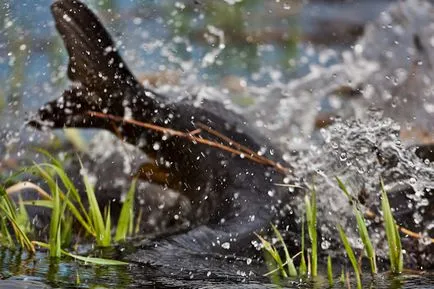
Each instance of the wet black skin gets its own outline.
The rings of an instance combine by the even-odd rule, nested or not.
[[[136,80],[115,50],[111,38],[95,16],[84,4],[74,0],[60,0],[51,5],[57,28],[63,39],[69,55],[69,68],[68,77],[78,84],[67,91],[58,99],[48,103],[39,110],[38,114],[30,123],[37,128],[58,128],[67,127],[100,128],[112,131],[126,141],[141,148],[144,152],[154,157],[156,166],[167,170],[173,179],[179,181],[167,185],[176,188],[190,199],[197,218],[188,232],[170,237],[170,241],[195,250],[220,253],[238,253],[249,247],[255,233],[267,229],[278,214],[280,204],[287,203],[290,198],[288,191],[276,186],[275,183],[282,183],[283,175],[271,167],[256,163],[248,159],[202,144],[194,143],[188,139],[169,135],[132,125],[112,122],[107,120],[90,116],[87,111],[97,111],[150,123],[184,132],[192,132],[198,128],[199,122],[215,130],[255,151],[259,151],[263,147],[267,148],[266,157],[281,162],[280,153],[275,150],[270,155],[271,146],[267,140],[250,130],[242,118],[226,110],[219,104],[212,102],[204,102],[198,107],[190,101],[179,103],[172,103],[164,97],[145,88]],[[198,136],[220,142],[222,141],[203,130]],[[226,242],[230,242],[230,246],[220,246]]]

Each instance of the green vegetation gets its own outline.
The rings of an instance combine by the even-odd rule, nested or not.
[[[301,257],[299,271],[301,276],[304,276],[308,273],[307,268],[305,256],[305,225],[304,218],[302,218],[302,226],[301,245]]]
[[[327,260],[327,271],[328,281],[330,286],[333,286],[334,283],[333,276],[332,262],[331,257],[332,256],[328,255]]]
[[[356,218],[359,234],[361,239],[364,246],[365,252],[370,261],[372,275],[377,273],[376,256],[375,251],[369,236],[365,220],[360,210],[358,209],[357,204],[353,199],[351,195],[348,191],[346,187],[340,179],[337,176],[336,178],[339,186],[344,193],[349,199],[352,204],[353,202],[353,208],[354,214]]]
[[[0,187],[0,244],[11,247],[15,246],[14,238],[19,242],[20,246],[32,254],[36,251],[34,245],[48,249],[50,257],[59,258],[64,255],[89,263],[112,265],[125,265],[125,262],[104,259],[79,256],[68,252],[63,248],[70,248],[73,238],[73,224],[76,220],[80,225],[78,230],[84,230],[86,239],[100,247],[113,246],[112,237],[113,228],[110,216],[110,207],[105,208],[103,215],[98,204],[94,189],[88,177],[84,172],[83,177],[87,200],[89,204],[86,210],[81,196],[64,170],[62,162],[52,156],[45,151],[38,150],[49,159],[50,163],[35,164],[20,171],[20,173],[33,173],[45,181],[49,189],[49,194],[38,186],[28,182],[17,183],[7,188]],[[30,205],[48,208],[52,210],[48,236],[48,244],[40,241],[32,241],[30,236],[34,234],[24,205]],[[136,181],[133,182],[121,210],[121,217],[117,225],[115,238],[116,242],[122,241],[134,233],[134,197]],[[9,195],[29,188],[34,189],[42,199],[38,200],[28,200],[24,201],[19,197],[18,206],[12,201]]]
[[[349,242],[347,237],[345,233],[340,225],[337,225],[340,237],[343,243],[345,250],[354,270],[357,282],[357,287],[360,289],[362,288],[361,279],[358,264],[354,253]]]
[[[45,163],[31,165],[18,173],[32,173],[44,180],[49,188],[49,193],[36,185],[28,182],[11,185],[6,188],[0,186],[0,241],[3,246],[15,247],[17,243],[31,253],[35,253],[35,245],[49,250],[49,257],[59,258],[63,255],[89,263],[112,265],[122,265],[127,263],[97,258],[79,256],[65,250],[70,247],[75,236],[73,230],[79,229],[84,234],[85,240],[93,242],[100,247],[106,247],[126,240],[129,236],[133,236],[138,230],[140,218],[134,219],[135,214],[134,209],[135,190],[137,181],[133,180],[122,207],[119,220],[116,227],[112,225],[109,206],[101,210],[96,197],[94,188],[87,173],[82,174],[85,187],[85,193],[88,204],[87,208],[83,203],[82,196],[64,170],[62,162],[43,150],[39,150],[50,161]],[[306,222],[302,219],[301,253],[291,256],[282,236],[278,229],[272,224],[273,231],[279,245],[282,249],[283,256],[275,245],[258,235],[260,240],[267,255],[267,259],[272,265],[270,275],[275,273],[284,278],[302,276],[316,277],[318,273],[317,207],[316,192],[313,187],[310,194],[304,197]],[[397,274],[403,271],[403,257],[399,232],[391,210],[383,182],[381,180],[381,206],[384,218],[384,225],[389,246],[389,255],[392,273]],[[377,273],[376,254],[368,233],[366,222],[357,201],[350,193],[340,179],[336,178],[339,187],[349,200],[354,212],[360,238],[364,246],[364,253],[370,262],[372,275]],[[25,207],[26,205],[41,206],[52,210],[51,220],[48,232],[48,243],[32,240],[33,231]],[[360,266],[343,228],[337,223],[337,229],[349,260],[353,267],[359,288],[361,288]],[[33,188],[42,199],[24,201],[18,196],[18,202],[12,202],[10,194],[18,193],[25,188]],[[330,286],[334,283],[331,257],[327,256],[327,273]],[[306,232],[309,238],[310,248],[306,247],[305,238]],[[300,257],[298,269],[293,259]],[[307,223],[307,233],[304,227]]]
[[[318,254],[317,249],[317,213],[316,194],[315,189],[311,189],[311,196],[305,196],[305,205],[308,233],[309,239],[311,244],[310,255],[305,246],[305,223],[303,219],[302,223],[301,248],[300,257],[300,261],[298,270],[299,276],[309,275],[314,278],[317,274],[317,258]],[[392,273],[398,274],[402,272],[403,266],[403,257],[399,231],[393,216],[384,187],[381,179],[381,206],[384,218],[384,224],[389,247],[389,256]],[[377,274],[376,253],[369,236],[366,223],[356,198],[351,195],[342,181],[338,178],[336,178],[339,187],[347,197],[353,207],[353,211],[356,219],[359,236],[364,246],[363,252],[370,261],[371,273],[373,275]],[[274,233],[285,254],[284,263],[277,248],[263,237],[258,236],[263,245],[264,251],[270,255],[274,263],[274,267],[272,267],[270,273],[280,272],[282,278],[289,276],[293,277],[297,276],[297,270],[279,231],[273,226]],[[336,227],[343,245],[347,254],[348,259],[354,270],[357,284],[357,288],[362,288],[361,277],[361,269],[359,263],[342,226],[338,223]],[[333,286],[334,282],[331,255],[327,256],[327,274],[329,285]],[[342,267],[342,272],[339,280],[349,286],[349,274]],[[305,255],[308,261],[306,266]],[[288,268],[283,267],[288,264]]]
[[[396,274],[400,274],[403,269],[403,256],[401,242],[399,233],[398,228],[394,219],[392,213],[387,195],[385,190],[383,181],[381,179],[381,205],[383,213],[384,223],[387,238],[389,247],[389,257],[391,269],[392,273]]]
[[[21,247],[34,254],[35,249],[32,243],[28,237],[26,233],[26,229],[28,225],[28,221],[21,219],[24,215],[9,198],[4,188],[0,188],[0,216],[1,220],[0,239],[2,241],[2,245],[10,247],[15,247],[15,243],[13,235],[19,243]],[[8,228],[12,227],[13,236]]]
[[[317,275],[317,246],[318,242],[317,237],[317,218],[316,220],[317,210],[316,196],[315,187],[311,191],[311,197],[305,196],[305,200],[306,216],[308,228],[308,233],[311,244],[311,269],[309,273],[314,277],[318,276]],[[308,257],[309,259],[309,254]]]
[[[284,250],[285,256],[285,262],[283,262],[278,251],[276,247],[262,237],[258,235],[257,236],[260,240],[264,246],[264,250],[268,253],[270,258],[274,263],[278,265],[278,270],[284,278],[289,277],[287,276],[296,277],[297,275],[297,271],[294,265],[292,258],[290,257],[288,249],[279,230],[273,225],[272,226],[273,230],[280,243]],[[274,274],[274,271],[270,272]],[[285,265],[286,267],[288,269],[285,269]]]

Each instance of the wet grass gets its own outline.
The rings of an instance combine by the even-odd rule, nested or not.
[[[341,224],[337,226],[339,233],[340,237],[344,246],[347,256],[353,267],[355,275],[357,282],[357,288],[360,289],[362,288],[360,273],[359,267],[353,250],[343,229],[342,230]]]
[[[315,188],[311,188],[311,196],[305,195],[305,205],[308,234],[311,245],[311,251],[310,256],[308,253],[308,260],[311,260],[311,264],[310,268],[309,273],[312,277],[316,277],[318,273],[317,265],[318,263],[318,253],[317,246],[318,242],[317,237],[317,218],[316,220],[317,210],[316,193]]]
[[[387,194],[384,188],[384,184],[381,179],[381,206],[383,213],[385,230],[389,247],[389,255],[390,265],[392,273],[396,274],[400,274],[403,269],[403,256],[401,242],[399,233],[398,228],[394,219],[392,213]]]
[[[258,236],[263,246],[264,251],[271,257],[266,259],[274,261],[274,269],[272,266],[270,273],[280,272],[280,276],[284,278],[288,277],[301,277],[306,276],[314,279],[317,275],[318,254],[317,241],[317,215],[316,192],[313,187],[310,195],[305,195],[305,213],[307,222],[307,232],[310,242],[310,248],[306,248],[305,243],[305,223],[303,219],[302,223],[301,246],[300,259],[298,273],[293,260],[295,256],[290,258],[287,247],[280,233],[274,225],[273,230],[278,242],[276,245],[272,244],[263,237]],[[403,260],[402,249],[398,227],[394,219],[382,180],[380,180],[381,190],[381,208],[383,216],[383,222],[388,242],[390,266],[390,271],[395,274],[400,274],[403,269]],[[359,237],[364,247],[363,254],[369,259],[371,274],[374,278],[378,272],[376,260],[376,253],[368,232],[366,221],[363,215],[358,202],[348,190],[344,183],[338,178],[336,178],[338,186],[349,200],[350,204],[353,208],[353,212],[356,220]],[[357,288],[362,288],[361,277],[362,272],[360,262],[357,258],[343,227],[339,224],[335,224],[348,260],[353,267]],[[327,276],[329,285],[333,287],[334,281],[333,276],[332,259],[329,254],[326,261],[327,265]],[[342,272],[339,280],[348,287],[350,283],[350,274],[342,268]],[[279,254],[278,247],[282,247],[284,254],[283,258]],[[307,266],[306,264],[305,257],[307,257]],[[286,269],[284,265],[289,265]],[[272,278],[276,279],[276,275]]]
[[[23,201],[20,196],[17,203],[12,201],[7,191],[14,193],[20,190],[20,184],[16,184],[7,188],[0,188],[0,242],[4,245],[14,247],[17,240],[21,247],[32,253],[35,252],[35,246],[48,249],[50,257],[57,258],[66,256],[89,263],[113,265],[121,265],[126,263],[110,260],[79,256],[65,250],[70,247],[74,236],[72,223],[78,223],[81,230],[85,232],[86,240],[100,247],[107,247],[126,240],[136,232],[138,227],[138,219],[134,220],[134,197],[137,180],[133,180],[122,206],[118,223],[114,227],[110,215],[110,206],[101,210],[97,200],[94,188],[82,165],[82,174],[88,206],[86,207],[81,196],[71,180],[65,172],[62,162],[44,151],[40,151],[50,161],[42,164],[35,164],[22,171],[35,174],[46,182],[49,192],[33,184],[21,185],[22,189],[34,188],[42,199]],[[272,226],[278,245],[282,249],[283,253],[273,244],[263,237],[258,236],[267,254],[267,260],[274,264],[269,273],[276,273],[283,278],[292,277],[304,277],[315,278],[318,273],[318,255],[317,208],[316,191],[313,187],[304,199],[305,207],[305,215],[302,222],[301,247],[301,253],[291,256],[283,237],[276,227]],[[381,180],[381,206],[384,219],[384,225],[389,247],[389,255],[391,272],[398,274],[403,270],[403,260],[401,242],[398,228],[392,214],[383,182]],[[349,200],[354,213],[360,238],[364,246],[364,253],[370,262],[372,276],[377,273],[376,256],[360,206],[340,179],[336,178],[339,187]],[[51,218],[48,243],[30,239],[33,233],[24,205],[35,205],[51,209]],[[349,261],[353,267],[358,286],[361,289],[360,266],[344,230],[340,224],[335,224]],[[332,258],[327,256],[327,277],[330,285],[334,283],[333,277]],[[308,247],[306,246],[305,235],[309,238]],[[299,257],[298,269],[294,260]]]
[[[357,222],[358,232],[364,246],[365,253],[369,259],[371,268],[371,273],[376,275],[377,271],[376,258],[376,254],[370,238],[368,232],[366,222],[360,210],[357,205],[358,203],[354,201],[351,194],[348,191],[346,187],[340,179],[337,176],[336,179],[340,188],[344,193],[350,201],[353,207],[353,211]],[[384,212],[384,207],[383,210]]]
[[[41,151],[51,162],[35,164],[21,171],[25,173],[31,173],[35,174],[45,181],[50,191],[46,193],[40,186],[27,182],[18,183],[6,188],[0,188],[0,240],[3,245],[14,246],[17,239],[21,247],[31,253],[35,253],[35,245],[49,250],[49,256],[53,258],[59,258],[64,255],[89,263],[112,265],[125,265],[125,262],[75,255],[63,249],[71,247],[73,236],[84,230],[87,242],[94,243],[99,247],[106,247],[114,245],[112,233],[116,231],[114,238],[116,242],[122,241],[134,233],[134,204],[135,182],[134,180],[121,209],[121,216],[116,227],[112,226],[109,206],[105,208],[104,213],[100,210],[94,189],[87,174],[83,172],[83,177],[88,205],[86,209],[83,200],[70,178],[66,174],[61,161],[55,158],[44,151]],[[24,205],[32,205],[51,209],[50,223],[48,231],[48,243],[32,240],[30,236],[35,235]],[[29,188],[35,190],[42,199],[29,200],[23,201],[19,198],[18,207],[9,195]],[[80,224],[78,232],[73,232],[73,223]]]

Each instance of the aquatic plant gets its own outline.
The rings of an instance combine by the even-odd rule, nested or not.
[[[93,186],[90,182],[87,174],[83,172],[83,173],[82,174],[86,192],[89,204],[89,213],[91,222],[90,222],[95,231],[96,235],[95,240],[98,246],[106,247],[111,245],[111,233],[110,231],[111,227],[110,213],[110,209],[108,207],[105,219],[102,214],[97,200]],[[80,160],[82,171],[84,171],[83,165]]]
[[[309,274],[314,278],[317,273],[317,242],[316,211],[317,209],[315,189],[311,189],[311,196],[305,195],[305,214],[307,221],[308,234],[311,244],[311,254],[307,253],[307,266],[305,256],[305,222],[302,218],[300,263],[298,271],[300,277]],[[389,256],[391,267],[391,271],[396,274],[401,274],[403,267],[403,258],[399,230],[409,231],[398,226],[393,218],[392,211],[389,204],[383,181],[381,179],[381,209],[383,214],[384,222],[383,220],[389,247]],[[339,187],[348,198],[353,208],[353,212],[357,222],[357,226],[360,238],[364,246],[364,251],[370,262],[371,274],[375,275],[378,271],[376,261],[376,253],[368,233],[366,221],[359,207],[360,205],[357,199],[352,196],[343,182],[337,176],[336,179]],[[288,250],[280,233],[273,225],[274,234],[285,251],[285,262],[283,262],[278,250],[261,236],[258,236],[263,245],[264,250],[271,256],[278,268],[271,271],[265,275],[279,271],[282,277],[291,276],[297,276],[297,270],[291,270],[283,268],[286,264],[294,266],[293,260],[289,256]],[[347,255],[348,259],[354,270],[358,288],[361,288],[361,270],[347,236],[341,225],[337,223],[337,229]],[[334,283],[331,256],[327,256],[327,274],[330,287]],[[342,271],[340,279],[343,283],[349,284],[349,274]]]
[[[86,257],[75,255],[62,249],[69,246],[73,237],[72,224],[74,219],[78,221],[98,246],[112,246],[112,226],[110,216],[110,207],[106,207],[104,215],[100,210],[94,190],[87,175],[82,173],[89,205],[87,213],[81,197],[77,189],[65,172],[62,162],[55,158],[46,151],[40,150],[52,163],[35,164],[24,169],[19,173],[33,173],[40,177],[47,183],[50,193],[45,192],[42,188],[30,182],[22,182],[14,184],[6,189],[1,186],[0,197],[0,243],[14,245],[14,238],[18,240],[21,246],[30,252],[35,252],[35,245],[48,249],[50,257],[58,258],[64,255],[90,263],[110,265],[119,265],[127,263],[111,260]],[[51,209],[51,215],[48,236],[48,244],[38,241],[31,241],[27,234],[32,232],[25,207],[25,205],[39,206]],[[126,217],[119,220],[117,228],[116,239],[121,240],[134,233],[134,213],[133,208],[134,204],[135,180],[133,182],[121,210],[121,215]],[[19,198],[18,208],[8,195],[24,189],[33,189],[44,199],[38,200],[28,200],[24,201]],[[14,234],[11,234],[7,222],[11,223]],[[59,180],[67,191],[66,195],[60,186]]]
[[[60,258],[61,254],[61,221],[62,211],[60,202],[60,198],[58,188],[56,184],[56,189],[52,192],[53,196],[52,203],[52,211],[50,224],[49,237],[49,247],[50,257],[55,257]]]
[[[366,222],[361,212],[357,206],[358,202],[356,202],[352,196],[348,191],[346,187],[342,181],[336,176],[337,183],[340,188],[349,199],[353,206],[353,211],[356,218],[358,229],[359,235],[361,239],[364,246],[365,252],[370,261],[371,271],[372,275],[377,273],[376,254],[374,249],[370,238],[368,232]]]
[[[77,260],[82,261],[85,263],[90,263],[98,265],[128,265],[128,263],[126,262],[121,261],[102,258],[93,257],[76,255],[66,251],[62,249],[60,249],[61,254],[65,255]],[[38,246],[49,249],[51,247],[47,244],[42,242],[36,241],[31,242]]]
[[[388,242],[389,252],[389,257],[391,269],[392,273],[396,274],[400,274],[403,269],[403,258],[402,247],[399,233],[398,228],[394,219],[386,192],[384,186],[383,180],[381,178],[380,182],[381,186],[381,206],[383,214],[384,221],[384,225]]]
[[[136,230],[133,231],[134,219],[134,198],[136,187],[137,179],[135,178],[132,183],[126,197],[121,209],[115,235],[115,242],[124,241],[128,235],[132,235]],[[139,218],[137,222],[139,222]]]
[[[304,276],[305,275],[307,274],[307,268],[305,256],[305,223],[304,218],[302,218],[302,222],[301,239],[301,257],[299,269],[300,275]]]
[[[311,194],[310,199],[306,194],[305,199],[306,218],[307,222],[308,233],[311,244],[311,269],[309,272],[313,277],[317,276],[317,260],[318,256],[317,247],[318,242],[317,237],[317,221],[316,217],[317,213],[317,209],[316,194],[314,186],[311,190]]]
[[[284,278],[288,277],[287,271],[286,271],[285,267],[285,263],[283,262],[281,257],[276,247],[271,244],[271,243],[260,236],[256,235],[258,237],[262,244],[263,248],[270,258],[269,259],[275,263],[278,267],[278,270]],[[274,273],[275,273],[276,270],[272,270],[266,275],[270,275]]]
[[[357,282],[357,288],[360,289],[362,288],[360,273],[357,261],[355,255],[353,251],[346,235],[344,231],[341,226],[342,225],[337,225],[340,237],[342,241],[349,260],[350,260],[354,270]]]
[[[328,255],[327,260],[327,271],[328,281],[330,286],[333,286],[334,282],[333,279],[333,275],[332,262],[331,257],[332,256]]]
[[[278,267],[278,269],[283,277],[297,277],[297,271],[294,264],[293,260],[290,255],[286,244],[280,232],[275,225],[271,224],[274,233],[283,249],[285,255],[284,259],[284,263],[276,247],[266,240],[260,236],[256,235],[262,243],[265,250],[269,255],[271,259]],[[284,269],[286,265],[287,269]],[[271,273],[274,273],[272,269]]]
[[[21,247],[26,249],[29,253],[34,253],[35,249],[33,245],[27,235],[26,232],[25,226],[20,220],[17,213],[19,210],[9,197],[4,187],[0,187],[0,217],[1,221],[0,226],[0,239],[6,246],[13,247],[15,246],[15,241],[14,243],[13,237],[18,241]],[[11,227],[14,234],[13,236],[9,230],[10,226]]]

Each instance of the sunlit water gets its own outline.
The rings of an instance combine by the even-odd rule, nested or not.
[[[396,5],[386,13],[382,12],[391,1],[361,1],[354,3],[311,3],[304,6],[295,1],[268,1],[245,1],[242,5],[232,6],[225,2],[211,5],[199,0],[194,6],[170,1],[150,1],[143,4],[120,1],[93,1],[89,3],[103,18],[131,69],[149,86],[178,100],[193,96],[199,101],[204,98],[222,101],[227,108],[239,112],[284,151],[302,185],[317,185],[320,226],[322,234],[321,249],[333,249],[336,238],[335,223],[342,223],[352,237],[356,235],[350,206],[337,187],[334,177],[339,176],[356,195],[365,192],[367,208],[378,209],[379,176],[384,177],[393,204],[406,197],[406,207],[397,211],[397,218],[415,230],[428,236],[433,233],[432,193],[434,176],[432,161],[417,157],[413,144],[433,142],[434,120],[433,72],[434,50],[434,15],[429,2],[413,0]],[[66,55],[48,10],[51,1],[38,1],[10,1],[2,4],[0,15],[0,102],[1,116],[0,135],[1,173],[14,168],[20,160],[36,157],[28,150],[29,145],[52,147],[55,139],[64,137],[63,132],[34,132],[23,125],[26,115],[47,101],[60,95],[66,85]],[[26,260],[26,256],[6,250],[0,253],[2,277],[22,282],[0,283],[0,287],[9,288],[14,284],[20,288],[33,281],[29,288],[60,287],[101,287],[222,288],[268,288],[269,280],[255,273],[263,270],[262,265],[247,264],[245,260],[229,261],[173,260],[161,268],[134,266],[126,268],[86,267],[67,260],[53,266],[42,252],[34,258]],[[364,283],[375,288],[429,288],[434,281],[432,275],[413,275],[409,273],[397,278],[381,275],[373,281],[367,277]],[[433,264],[433,253],[427,246],[426,238],[412,245],[425,253],[407,256]],[[372,226],[378,226],[374,240],[380,256],[386,256],[383,231],[373,220]],[[296,280],[288,281],[287,287],[327,287],[327,281],[320,278],[315,284]],[[375,20],[366,26],[364,37],[354,43],[366,21]],[[120,159],[117,165],[131,171],[132,164]],[[105,160],[96,146],[92,146],[92,152],[100,161]],[[153,212],[148,218],[157,222],[163,213]],[[124,188],[127,184],[120,181],[115,184]],[[245,14],[246,26],[239,18]],[[360,247],[361,243],[353,242],[354,247]],[[320,128],[334,121],[332,126]]]

